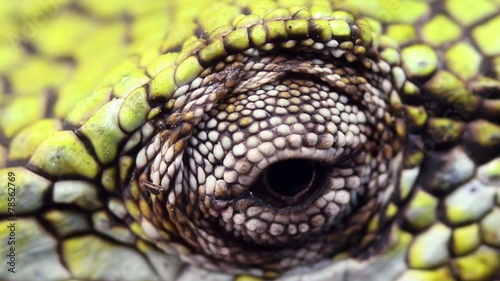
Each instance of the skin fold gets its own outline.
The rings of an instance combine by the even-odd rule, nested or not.
[[[5,280],[237,280],[500,280],[500,32],[500,1],[494,0],[395,0],[171,1],[24,0],[0,3],[0,279]]]

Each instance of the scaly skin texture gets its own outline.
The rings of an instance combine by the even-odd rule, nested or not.
[[[0,232],[2,238],[0,280],[234,280],[500,280],[500,34],[500,0],[401,1],[181,1],[139,1],[51,0],[47,1],[5,1],[0,4]]]

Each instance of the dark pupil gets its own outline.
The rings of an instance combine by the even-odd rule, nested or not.
[[[280,161],[269,166],[265,178],[269,186],[273,191],[282,196],[293,197],[308,187],[313,178],[314,169],[313,164],[310,160],[298,159],[292,159],[290,160]]]

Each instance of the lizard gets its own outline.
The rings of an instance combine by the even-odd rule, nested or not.
[[[164,1],[29,0],[1,3],[0,72],[0,226],[1,280],[218,280],[237,281],[272,280],[500,280],[500,41],[500,1],[490,0],[448,0],[442,1],[392,0],[356,1],[290,0]]]

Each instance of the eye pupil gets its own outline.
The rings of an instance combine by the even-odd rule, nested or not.
[[[268,185],[273,191],[282,196],[293,197],[308,187],[313,180],[314,172],[314,166],[312,161],[303,159],[291,159],[278,162],[270,165],[265,176]]]

